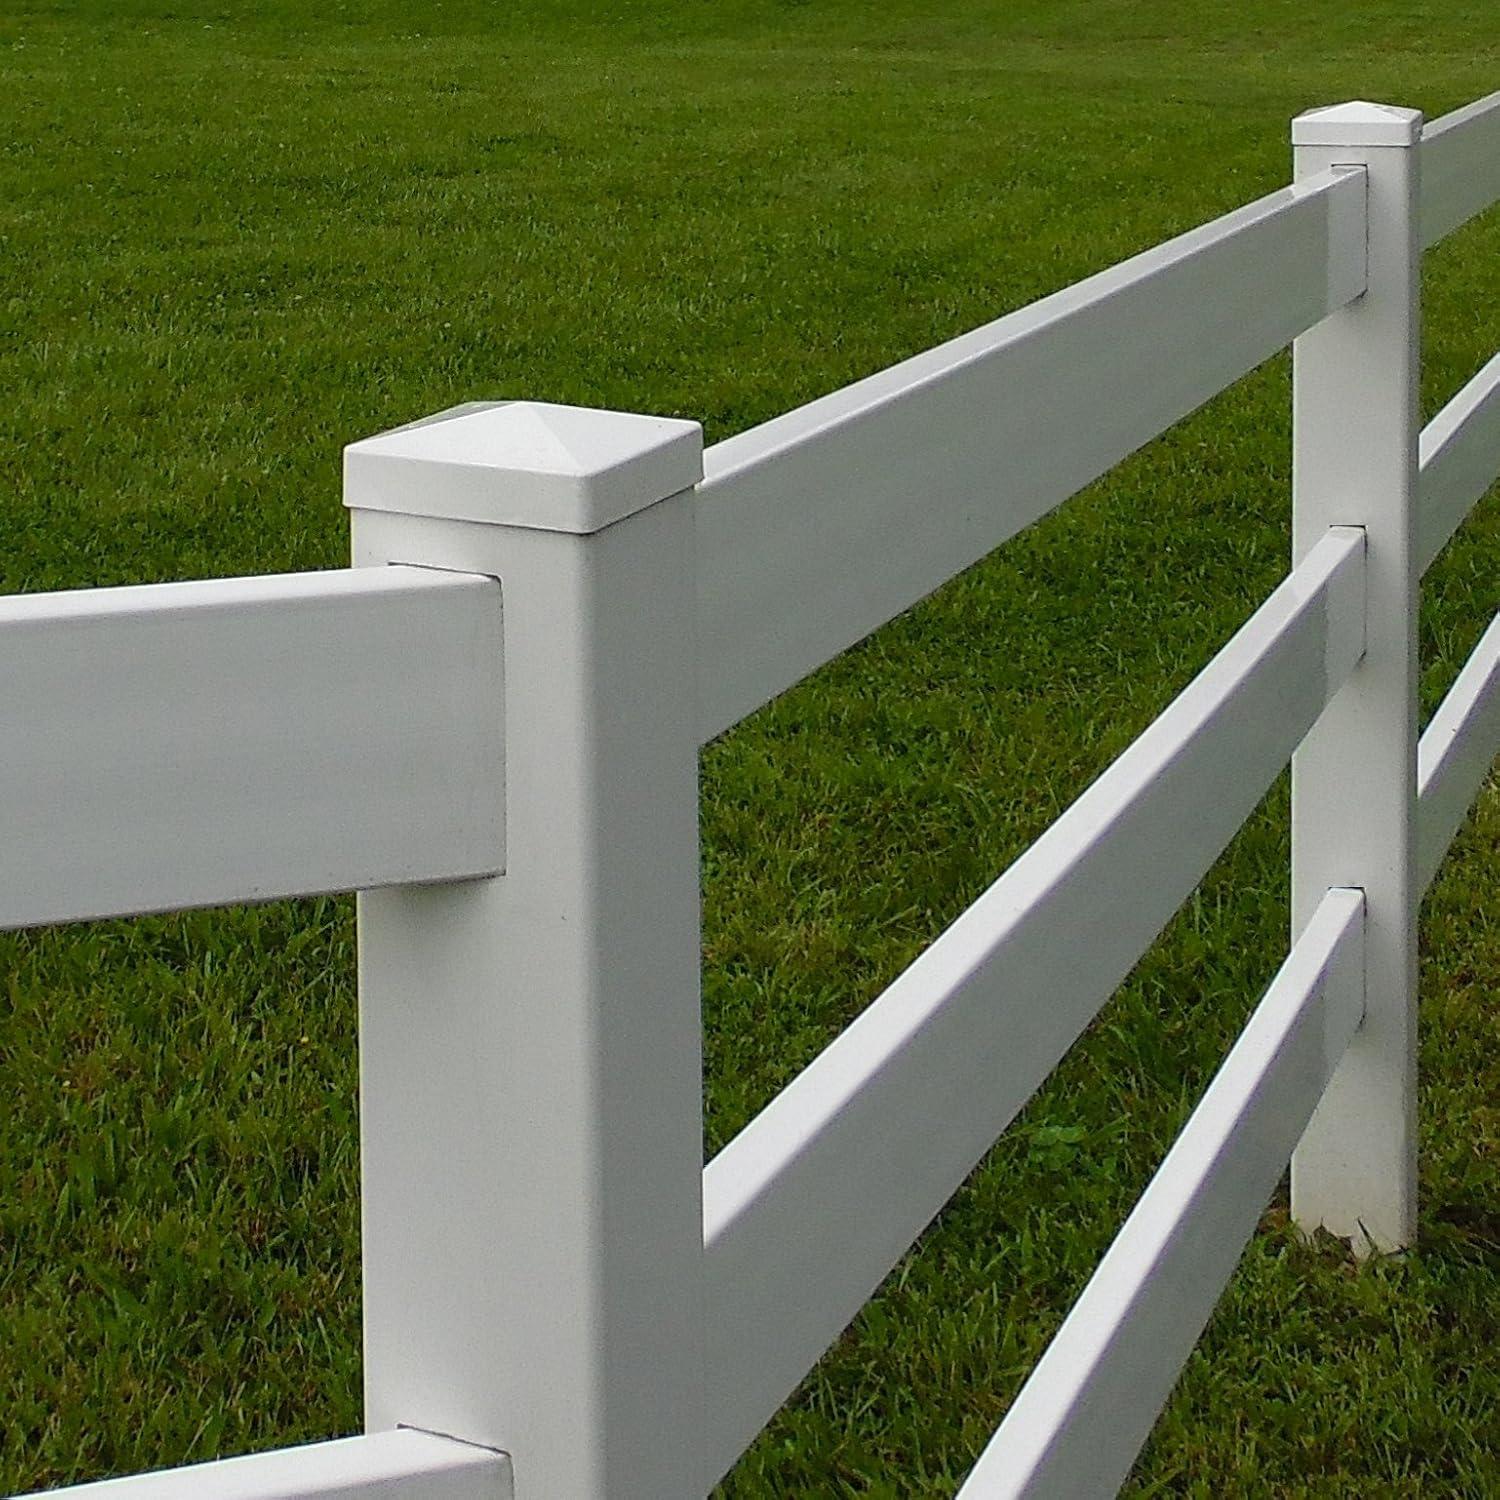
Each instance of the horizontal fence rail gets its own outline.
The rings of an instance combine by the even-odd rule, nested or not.
[[[1418,794],[1417,857],[1419,890],[1428,887],[1500,750],[1500,618],[1494,618],[1420,738],[1418,749]]]
[[[503,868],[503,750],[500,589],[495,580],[418,568],[393,567],[0,597],[0,756],[5,794],[0,800],[0,928],[490,874]]]
[[[1223,1290],[1336,1065],[1359,1024],[1363,1010],[1362,893],[1349,890],[1329,891],[1179,1137],[961,1489],[960,1500],[1069,1500],[1112,1493],[1123,1483]]]
[[[977,561],[1364,289],[1365,186],[1357,170],[1286,188],[961,337],[708,449],[696,499],[699,561],[699,736],[706,741]]]
[[[1429,123],[1422,136],[1421,171],[1420,236],[1423,247],[1432,246],[1500,198],[1500,91]]]
[[[1418,572],[1425,573],[1472,509],[1500,476],[1500,354],[1489,361],[1453,398],[1421,433],[1419,453],[1420,483],[1416,522],[1416,549]]]
[[[51,1491],[52,1500],[513,1500],[511,1465],[506,1455],[437,1435],[407,1429],[319,1443]]]
[[[1020,859],[706,1167],[704,1177],[707,1307],[708,1457],[714,1477],[725,1471],[858,1309],[1059,1060],[1238,829],[1364,651],[1364,533],[1336,527],[1162,715]]]

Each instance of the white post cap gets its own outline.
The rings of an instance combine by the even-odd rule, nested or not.
[[[347,446],[344,451],[344,499],[347,507],[581,534],[595,531],[696,484],[702,477],[702,428],[697,422],[536,402],[472,402]]]
[[[1420,110],[1361,101],[1354,101],[1304,112],[1292,120],[1292,142],[1294,146],[1376,146],[1409,147],[1420,142],[1424,117]]]

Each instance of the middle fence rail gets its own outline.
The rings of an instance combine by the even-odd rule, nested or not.
[[[357,566],[339,574],[38,596],[0,602],[0,762],[0,926],[359,887],[365,1437],[82,1488],[126,1500],[179,1495],[687,1500],[726,1472],[1096,1015],[1291,759],[1295,928],[1289,954],[1238,1042],[961,1491],[970,1498],[1108,1495],[1127,1474],[1290,1155],[1297,1222],[1346,1235],[1359,1253],[1408,1245],[1415,1231],[1415,909],[1500,746],[1500,616],[1417,742],[1414,644],[1418,579],[1500,470],[1500,358],[1486,366],[1419,437],[1416,390],[1419,253],[1500,197],[1500,94],[1424,127],[1416,111],[1353,103],[1298,118],[1295,186],[703,453],[696,423],[519,402],[476,403],[350,446],[344,474]],[[1141,737],[726,1148],[703,1167],[696,764],[699,746],[936,588],[1293,340],[1296,561],[1282,584]]]

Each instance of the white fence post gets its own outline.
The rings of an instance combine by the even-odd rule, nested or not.
[[[1367,654],[1296,755],[1293,764],[1293,936],[1300,934],[1331,886],[1360,887],[1366,892],[1366,1014],[1292,1160],[1292,1207],[1297,1223],[1350,1238],[1358,1254],[1409,1246],[1415,1235],[1416,904],[1414,829],[1416,783],[1417,581],[1412,518],[1417,475],[1419,322],[1418,159],[1423,116],[1416,111],[1357,102],[1304,114],[1292,123],[1298,179],[1340,166],[1364,168],[1368,195],[1367,291],[1296,341],[1294,352],[1294,549],[1298,560],[1334,525],[1358,525],[1368,532]]]
[[[519,1500],[701,1496],[702,1164],[692,486],[702,473],[698,424],[524,402],[465,408],[350,446],[344,477],[357,565],[404,563],[492,575],[501,581],[507,796],[507,871],[489,880],[364,893],[359,906],[366,1416],[370,1430],[409,1424],[509,1452]]]

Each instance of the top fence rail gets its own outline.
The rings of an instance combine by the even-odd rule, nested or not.
[[[1366,219],[1363,173],[1333,171],[1318,179],[1283,189],[1024,308],[708,449],[697,497],[699,540],[700,739],[712,738],[1029,525],[1363,290]],[[1432,245],[1500,198],[1500,98],[1499,92],[1428,124],[1423,134],[1422,243]]]
[[[1429,248],[1500,199],[1500,90],[1429,123],[1423,131],[1422,148],[1420,217],[1420,237],[1423,248]]]
[[[711,738],[981,558],[1359,293],[1364,287],[1365,195],[1362,174],[1334,172],[1272,194],[943,345],[708,449],[697,497],[700,739]]]

